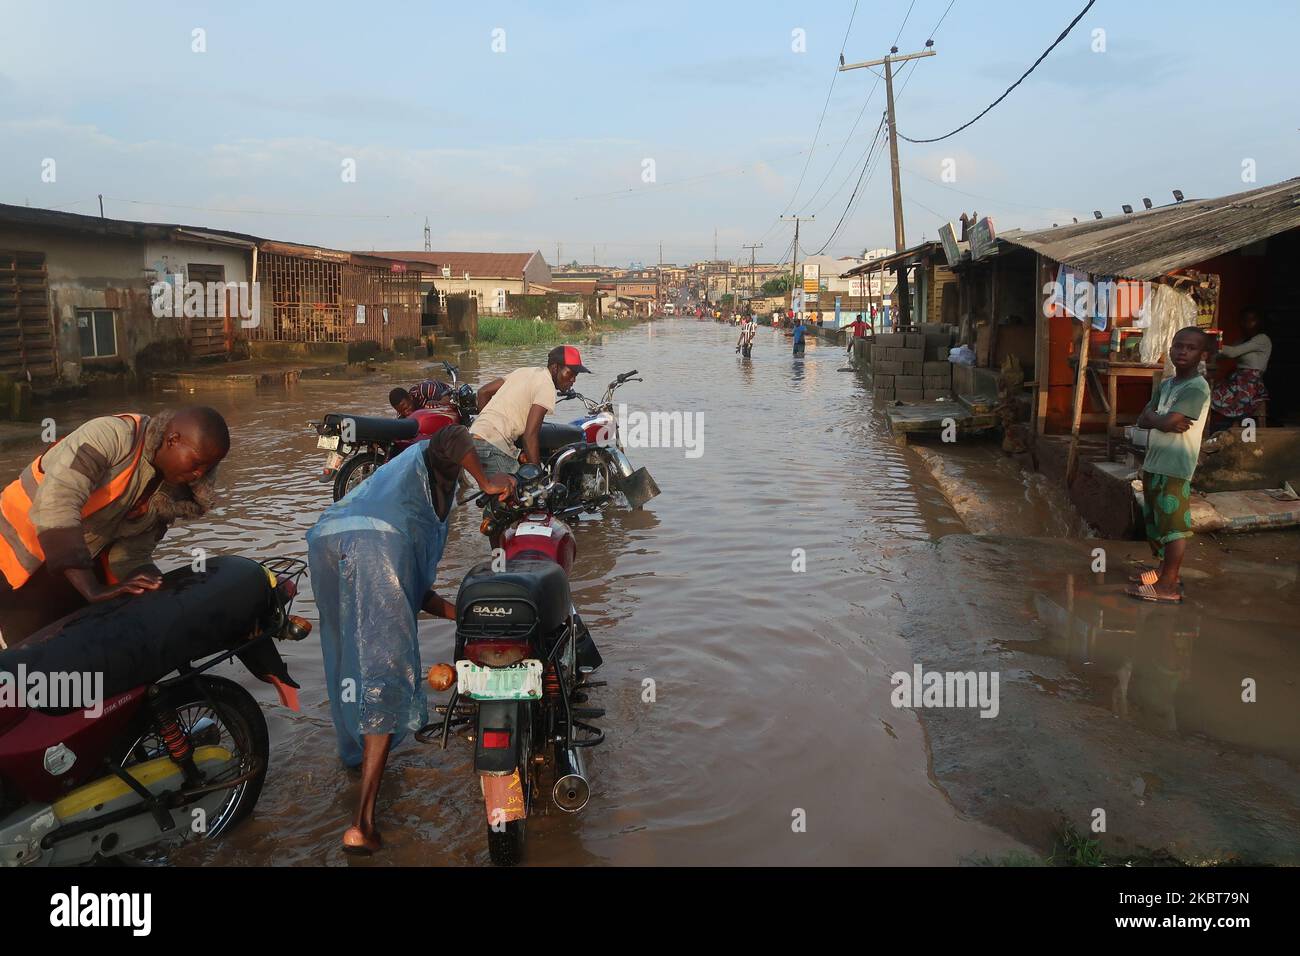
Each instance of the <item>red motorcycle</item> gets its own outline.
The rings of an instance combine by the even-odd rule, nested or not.
[[[494,865],[517,864],[523,852],[525,820],[544,808],[543,783],[549,781],[551,801],[562,811],[576,813],[586,806],[590,792],[582,753],[603,741],[604,734],[589,722],[604,715],[602,709],[585,707],[588,689],[603,685],[588,678],[601,659],[570,597],[568,574],[577,551],[571,529],[556,517],[551,502],[564,500],[568,491],[530,464],[520,468],[515,498],[506,503],[480,495],[485,512],[481,529],[493,544],[495,558],[469,571],[458,592],[454,668],[442,663],[429,670],[429,683],[436,691],[453,690],[449,702],[434,709],[443,719],[416,734],[425,743],[438,738],[444,750],[452,729],[463,728],[474,745],[474,771],[478,775],[485,802],[489,856]]]
[[[441,364],[448,371],[453,387],[449,400],[416,410],[405,418],[394,419],[333,413],[325,415],[323,421],[307,423],[318,432],[317,447],[328,452],[320,481],[332,483],[333,500],[338,501],[386,462],[413,444],[426,440],[450,424],[469,425],[477,411],[477,392],[470,384],[457,384],[457,367],[445,361]]]
[[[89,605],[0,654],[0,866],[78,865],[102,858],[141,863],[161,862],[170,843],[220,836],[252,812],[266,777],[269,755],[268,726],[256,699],[235,682],[207,672],[235,656],[256,676],[276,686],[283,704],[298,710],[296,687],[273,641],[305,639],[312,625],[289,613],[305,563],[294,558],[259,562],[225,555],[208,560],[202,572],[187,568],[165,574],[160,590]]]

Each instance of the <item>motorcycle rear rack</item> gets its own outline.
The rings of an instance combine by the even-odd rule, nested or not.
[[[561,694],[560,699],[564,713],[564,735],[558,742],[566,746],[579,747],[593,747],[603,742],[606,736],[600,729],[577,718],[594,719],[605,714],[601,708],[575,708],[569,694]],[[439,733],[440,749],[446,750],[451,731],[454,727],[466,725],[475,719],[477,704],[462,704],[458,689],[454,689],[447,703],[435,705],[435,712],[443,717],[440,728],[436,720],[417,730],[413,736],[421,743],[432,743],[434,733]],[[560,653],[575,636],[576,628],[571,620],[563,636],[552,648],[546,660],[555,667],[562,687],[566,674],[565,666],[559,661]],[[588,674],[579,669],[578,678],[574,683],[574,688],[604,686],[604,682],[587,681]],[[573,736],[576,730],[588,735],[580,738]]]

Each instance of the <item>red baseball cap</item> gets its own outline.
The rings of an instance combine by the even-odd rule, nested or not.
[[[580,373],[590,373],[589,369],[584,366],[578,349],[573,346],[558,346],[550,351],[548,355],[548,365],[559,364],[569,367]]]

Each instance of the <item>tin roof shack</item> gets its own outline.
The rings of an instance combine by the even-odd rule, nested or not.
[[[424,272],[428,265],[380,255],[363,254],[281,242],[259,241],[255,261],[255,281],[260,284],[262,303],[260,324],[247,331],[255,354],[279,354],[291,342],[295,351],[344,357],[350,361],[419,340]]]
[[[1300,178],[1215,199],[1189,200],[1130,214],[1046,230],[1006,233],[999,242],[1037,255],[1040,261],[1039,302],[1046,303],[1043,287],[1054,280],[1061,264],[1099,280],[1110,278],[1197,288],[1198,299],[1203,277],[1216,277],[1217,294],[1201,314],[1201,325],[1221,332],[1225,343],[1241,341],[1240,317],[1245,306],[1253,304],[1264,311],[1274,348],[1265,378],[1270,394],[1266,422],[1275,424],[1300,417],[1300,289],[1294,281],[1294,264],[1300,251]],[[1037,309],[1038,350],[1048,366],[1048,376],[1040,378],[1035,405],[1039,432],[1063,432],[1071,427],[1077,324],[1052,309]],[[1150,286],[1123,285],[1132,294],[1115,298],[1114,326],[1128,329]],[[1082,431],[1103,431],[1108,417],[1103,395],[1088,389],[1081,424]],[[1138,388],[1118,390],[1118,414],[1135,417],[1152,394],[1150,383],[1139,383]],[[1108,355],[1110,327],[1092,333],[1090,355]],[[1210,373],[1212,383],[1228,376],[1231,360],[1220,359]],[[1197,281],[1189,284],[1184,279],[1195,272]]]
[[[1004,234],[998,244],[1034,254],[1038,262],[1037,363],[1034,410],[1039,436],[1037,459],[1045,472],[1064,477],[1080,513],[1107,536],[1119,536],[1135,528],[1136,509],[1130,484],[1143,452],[1125,446],[1122,424],[1133,422],[1165,372],[1163,341],[1136,358],[1129,345],[1155,333],[1134,326],[1140,307],[1177,289],[1198,325],[1229,344],[1241,341],[1240,314],[1248,304],[1262,310],[1273,350],[1264,380],[1271,394],[1248,444],[1236,438],[1207,445],[1193,485],[1209,496],[1195,499],[1192,518],[1194,530],[1239,529],[1300,523],[1300,504],[1275,490],[1300,471],[1300,429],[1276,427],[1300,416],[1297,359],[1300,349],[1300,292],[1292,278],[1300,250],[1300,180],[1292,180],[1224,197],[1180,202],[1135,213],[1050,229]],[[1075,320],[1050,303],[1052,286],[1068,278],[1065,267],[1096,290],[1111,286],[1102,330]],[[1234,363],[1218,358],[1206,369],[1212,385],[1227,378]],[[1068,443],[1052,436],[1073,432]]]
[[[30,380],[36,388],[79,383],[84,375],[133,375],[141,368],[201,357],[224,357],[240,349],[239,301],[225,288],[206,295],[207,282],[246,283],[253,237],[180,225],[120,220],[0,204],[0,372]],[[150,289],[159,281],[172,281],[177,295],[155,302]],[[206,294],[185,298],[185,282],[203,282]]]

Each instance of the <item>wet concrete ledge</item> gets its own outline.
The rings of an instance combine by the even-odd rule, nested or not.
[[[281,388],[290,386],[303,379],[339,377],[364,374],[364,368],[359,367],[354,374],[347,362],[288,363],[271,360],[253,359],[210,366],[163,370],[151,373],[149,380],[152,387],[190,391],[237,388]]]
[[[958,809],[1047,852],[1066,827],[1097,840],[1112,858],[1199,865],[1230,862],[1293,865],[1300,863],[1300,690],[1300,650],[1295,645],[1293,623],[1300,614],[1294,535],[1251,536],[1229,551],[1207,538],[1194,538],[1185,567],[1187,602],[1179,607],[1148,605],[1122,593],[1130,561],[1150,558],[1144,544],[952,535],[942,538],[929,563],[901,596],[908,609],[904,635],[925,671],[999,673],[998,716],[984,719],[971,708],[917,708],[930,744],[933,773]],[[1093,575],[1093,548],[1104,546],[1108,571]],[[1242,700],[1245,679],[1259,687],[1255,703]],[[1105,813],[1105,831],[1092,829],[1099,809]]]

